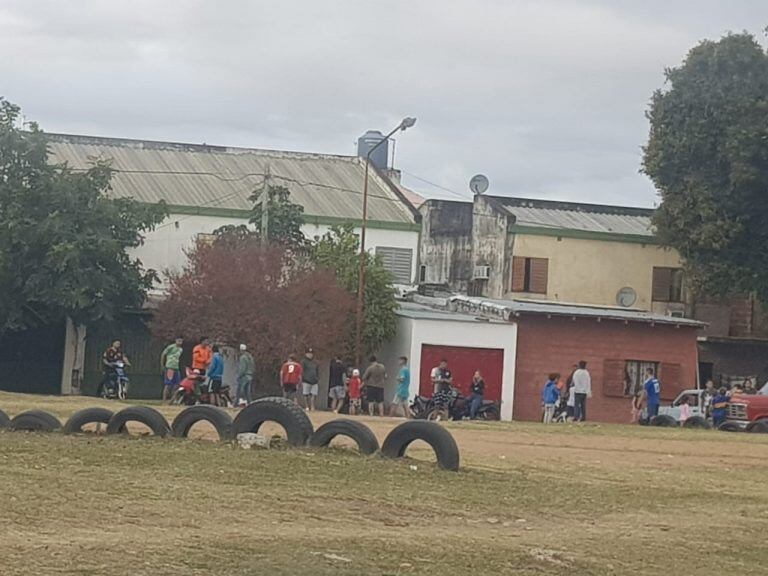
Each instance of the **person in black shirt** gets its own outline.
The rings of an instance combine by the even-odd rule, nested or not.
[[[470,385],[470,389],[471,393],[469,398],[470,406],[470,419],[476,419],[477,412],[482,405],[484,397],[485,383],[479,370],[476,370],[474,374],[473,379]]]
[[[329,374],[329,395],[332,401],[331,408],[334,413],[338,413],[342,406],[346,396],[345,379],[346,367],[342,361],[340,356],[337,355],[330,363]]]

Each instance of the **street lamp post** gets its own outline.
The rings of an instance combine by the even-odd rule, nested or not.
[[[373,152],[380,146],[389,140],[390,137],[399,131],[403,131],[413,126],[416,122],[416,118],[410,117],[406,117],[392,130],[367,152],[365,160],[365,170],[363,194],[363,205],[360,242],[359,265],[359,279],[357,297],[356,322],[356,347],[355,351],[358,368],[362,366],[362,338],[364,305],[365,275],[367,207],[368,203],[368,186],[370,158]]]

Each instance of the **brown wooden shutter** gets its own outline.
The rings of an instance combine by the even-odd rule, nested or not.
[[[664,267],[653,267],[652,290],[652,301],[659,302],[668,302],[669,300],[672,275],[672,269]]]
[[[512,283],[511,290],[514,292],[520,292],[524,291],[525,283],[525,268],[526,258],[514,256],[512,263]]]
[[[661,398],[665,400],[674,400],[681,391],[685,388],[684,384],[681,380],[681,365],[674,363],[661,363],[658,377],[661,385]]]
[[[546,294],[548,286],[548,259],[544,258],[531,258],[530,269],[531,273],[530,284],[530,292],[538,294]]]
[[[603,381],[602,383],[603,395],[607,397],[624,397],[625,360],[605,359],[603,365]]]

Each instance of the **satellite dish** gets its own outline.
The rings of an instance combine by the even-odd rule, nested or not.
[[[479,195],[484,193],[488,189],[489,185],[489,180],[485,175],[481,174],[477,174],[471,178],[469,185],[470,190],[475,194]]]
[[[633,288],[629,287],[622,287],[617,293],[616,297],[616,301],[619,306],[626,307],[630,307],[634,305],[637,299],[637,293]]]

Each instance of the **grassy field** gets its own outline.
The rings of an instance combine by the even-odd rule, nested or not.
[[[458,423],[448,425],[462,448],[463,468],[459,474],[438,471],[427,461],[389,462],[378,457],[362,458],[348,450],[245,450],[207,441],[0,432],[0,575],[189,575],[412,574],[651,575],[766,574],[768,522],[768,436],[621,426]],[[0,393],[0,408],[11,415],[31,407],[46,409],[64,418],[80,407],[97,405],[120,406],[92,399],[40,397]],[[364,418],[382,440],[396,420]],[[415,458],[428,457],[426,450],[415,449]],[[169,418],[177,410],[163,408]]]

